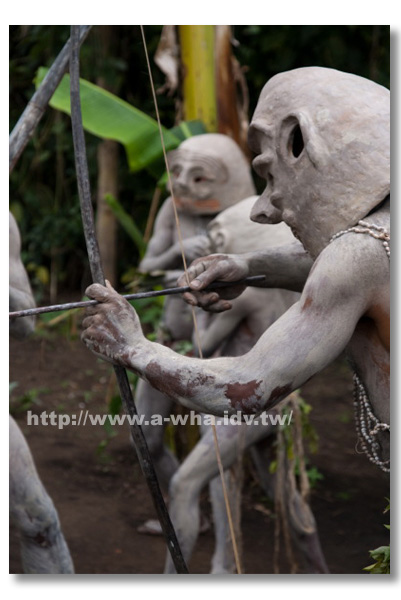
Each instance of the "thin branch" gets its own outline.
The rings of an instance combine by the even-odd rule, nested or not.
[[[9,169],[11,173],[24,149],[33,135],[37,125],[41,119],[52,96],[68,67],[71,43],[69,39],[53,63],[46,76],[30,100],[10,135],[9,142]],[[79,41],[80,45],[85,40],[92,26],[80,26]]]

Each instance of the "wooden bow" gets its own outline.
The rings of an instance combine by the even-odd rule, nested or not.
[[[96,237],[92,206],[83,127],[80,102],[79,89],[79,26],[71,26],[71,53],[70,57],[71,101],[71,114],[76,170],[82,218],[89,261],[93,281],[105,285],[105,281]],[[188,570],[184,559],[162,495],[145,437],[139,424],[130,425],[132,437],[140,464],[148,485],[152,498],[173,562],[178,573],[187,574]],[[123,406],[126,413],[132,418],[137,413],[125,368],[114,366]]]

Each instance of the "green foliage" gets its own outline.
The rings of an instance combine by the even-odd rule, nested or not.
[[[146,114],[108,91],[84,79],[80,79],[80,93],[83,128],[90,133],[104,139],[110,139],[120,142],[124,147],[126,151],[129,169],[134,172],[139,171],[148,166],[161,156],[162,150],[158,123]],[[70,77],[66,74],[61,81],[50,101],[50,106],[70,115]],[[169,131],[162,127],[164,143],[167,151],[177,147],[181,141]],[[38,70],[35,80],[36,88],[40,85],[49,70],[42,67]]]
[[[370,555],[375,562],[364,569],[365,570],[372,574],[390,574],[390,546],[382,546],[375,549],[376,550],[369,551]]]
[[[174,343],[174,351],[179,354],[184,355],[188,355],[193,349],[193,344],[191,341],[185,340],[181,340],[179,341]]]
[[[145,113],[103,88],[80,78],[80,96],[83,126],[86,131],[103,139],[110,139],[120,142],[125,148],[129,170],[135,172],[147,168],[152,175],[159,179],[164,170],[163,151],[160,136],[160,130],[157,122]],[[161,127],[166,152],[177,147],[182,140],[206,131],[204,125],[197,121],[182,123],[171,130]],[[65,74],[48,104],[52,107],[70,115],[70,77]],[[37,89],[49,70],[41,66],[37,72],[35,82]]]
[[[149,299],[129,301],[135,309],[139,316],[141,323],[147,327],[148,332],[147,337],[152,341],[154,341],[156,337],[156,331],[159,325],[162,316],[164,303],[163,297],[158,297]]]
[[[298,404],[300,411],[303,443],[308,445],[310,453],[316,453],[318,448],[318,435],[309,418],[312,406],[305,401],[302,397],[298,396]],[[292,408],[288,405],[283,407],[282,414],[287,416],[284,426],[280,426],[284,434],[284,438],[288,460],[294,460],[293,422],[289,418]],[[311,489],[316,487],[319,481],[324,479],[323,475],[316,466],[311,465],[310,460],[307,456],[304,456],[305,467]],[[269,472],[273,474],[277,471],[277,460],[272,460],[269,466]],[[299,476],[299,459],[295,460],[295,474]]]
[[[335,495],[337,499],[344,501],[350,501],[354,494],[354,492],[350,490],[342,490],[344,491],[337,492]]]
[[[320,472],[316,466],[309,466],[309,459],[305,458],[306,467],[306,471],[311,489],[316,488],[316,487],[320,481],[324,480],[324,475]],[[298,470],[296,470],[296,474],[298,474]]]
[[[390,545],[387,546],[381,546],[373,550],[369,551],[370,556],[375,562],[363,569],[371,574],[390,574]],[[382,514],[385,514],[390,511],[390,504],[388,499],[388,503]],[[383,525],[386,529],[390,530],[390,525]]]
[[[318,442],[319,438],[317,433],[310,421],[309,415],[313,408],[300,396],[298,398],[298,404],[301,416],[302,436],[304,443],[308,444],[309,450],[312,453],[316,453],[318,448]],[[289,419],[287,417],[286,423],[282,428],[284,431],[288,452],[289,458],[292,458],[293,454],[292,427],[292,422],[289,423]],[[291,411],[290,406],[285,406],[283,409],[283,414],[289,416]]]
[[[105,195],[105,201],[111,209],[120,224],[135,244],[139,252],[140,257],[142,258],[146,250],[146,244],[141,233],[134,220],[125,210],[118,200],[110,194]]]
[[[10,413],[13,415],[17,415],[33,408],[41,406],[42,404],[41,396],[49,392],[49,389],[45,387],[38,388],[33,388],[28,390],[20,396],[13,400],[10,405]]]

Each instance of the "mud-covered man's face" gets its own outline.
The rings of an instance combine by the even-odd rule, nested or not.
[[[266,188],[252,209],[251,217],[255,222],[272,224],[284,221],[309,252],[316,256],[337,232],[355,224],[383,200],[389,192],[389,92],[381,86],[357,76],[329,69],[309,67],[280,74],[272,78],[263,89],[249,129],[249,144],[256,156],[253,162],[254,169],[266,182]]]
[[[222,208],[220,199],[222,187],[227,183],[228,174],[223,162],[208,156],[187,151],[178,150],[169,154],[169,165],[171,176],[172,191],[177,207],[184,212],[196,214],[217,214]]]
[[[255,191],[251,173],[250,165],[236,142],[228,136],[223,134],[203,134],[185,140],[177,149],[168,153],[168,160],[171,177],[171,191],[178,209],[183,212],[195,215],[215,215],[245,198],[253,195]]]

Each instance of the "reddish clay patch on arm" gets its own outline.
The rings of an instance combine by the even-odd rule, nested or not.
[[[291,393],[292,389],[292,385],[291,383],[283,386],[279,386],[273,389],[270,396],[268,401],[269,407],[274,406],[279,400],[284,399],[287,395]]]
[[[225,394],[233,408],[247,414],[253,414],[261,411],[263,409],[260,401],[262,397],[262,393],[258,389],[263,382],[254,380],[244,384],[238,382],[230,384],[227,384]]]
[[[312,305],[313,301],[312,297],[308,296],[305,300],[305,301],[302,306],[301,309],[303,311],[305,310]]]
[[[155,388],[173,399],[179,397],[191,399],[199,393],[199,388],[213,386],[218,390],[224,386],[215,383],[215,377],[202,373],[198,373],[188,378],[183,369],[174,371],[163,369],[157,362],[153,361],[148,364],[145,370],[144,374],[149,383]]]
[[[144,374],[149,383],[156,389],[170,397],[174,398],[178,395],[185,397],[191,397],[191,391],[188,387],[182,380],[182,375],[180,370],[173,372],[163,369],[157,362],[152,361],[148,365],[145,370]]]

